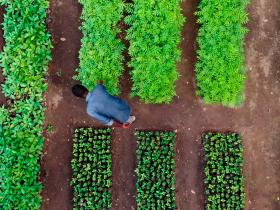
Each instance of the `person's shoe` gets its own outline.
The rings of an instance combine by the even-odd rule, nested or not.
[[[134,116],[130,116],[127,122],[128,124],[132,124],[136,119],[136,117]]]

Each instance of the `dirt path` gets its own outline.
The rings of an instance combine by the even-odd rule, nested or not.
[[[253,0],[249,8],[251,19],[249,26],[251,31],[246,40],[246,47],[247,65],[249,69],[245,105],[239,109],[231,109],[215,106],[205,106],[195,94],[194,64],[196,59],[195,52],[196,46],[195,42],[198,27],[193,14],[197,7],[198,0],[188,0],[183,3],[184,14],[188,20],[184,28],[182,45],[183,53],[182,61],[179,66],[181,77],[177,84],[177,90],[178,96],[172,105],[144,105],[136,99],[129,99],[128,95],[131,85],[127,74],[122,81],[123,98],[128,99],[137,117],[137,121],[132,129],[126,130],[115,129],[113,147],[113,210],[121,209],[125,210],[136,209],[135,196],[136,192],[134,171],[136,158],[135,154],[136,144],[133,132],[135,128],[144,129],[178,129],[178,134],[176,150],[177,154],[177,165],[176,169],[177,185],[177,205],[180,210],[199,210],[204,208],[203,183],[203,157],[200,137],[203,132],[209,130],[215,130],[224,131],[233,130],[241,133],[244,139],[245,155],[245,167],[247,200],[246,209],[267,210],[279,210],[280,206],[276,196],[280,196],[280,178],[278,174],[280,167],[280,145],[279,141],[280,131],[280,84],[279,40],[280,24],[280,2],[276,0],[267,1],[261,0]],[[44,186],[42,193],[44,200],[42,209],[55,210],[71,210],[71,189],[68,182],[71,177],[70,165],[72,144],[71,139],[71,129],[78,126],[102,126],[85,115],[85,103],[72,97],[70,88],[76,82],[71,79],[78,64],[78,57],[81,35],[78,29],[81,7],[73,0],[53,0],[51,4],[51,29],[54,40],[53,60],[49,69],[49,86],[47,94],[47,116],[46,125],[54,125],[54,130],[53,134],[48,134],[45,146],[45,154],[42,161],[42,179]]]
[[[280,178],[279,174],[280,170],[280,59],[280,11],[280,0],[274,0],[268,1],[260,0],[252,0],[249,10],[251,20],[248,26],[251,32],[249,34],[246,41],[246,53],[248,72],[247,92],[246,90],[247,99],[244,108],[238,111],[234,117],[235,125],[234,127],[241,132],[244,138],[245,156],[246,167],[245,168],[247,196],[248,201],[247,206],[248,209],[267,210],[276,210],[280,209]]]

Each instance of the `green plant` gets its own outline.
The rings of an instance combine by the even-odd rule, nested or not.
[[[246,11],[246,7],[249,1],[231,0],[226,1],[214,0],[201,0],[199,6],[199,10],[196,14],[198,17],[198,22],[201,26],[198,37],[199,50],[197,51],[198,61],[196,65],[196,77],[198,89],[197,94],[203,97],[203,98],[206,103],[215,104],[221,104],[232,107],[242,104],[244,96],[243,96],[245,76],[244,57],[244,48],[243,50],[244,39],[247,29],[243,26],[248,20]]]
[[[136,170],[137,182],[136,186],[137,190],[137,209],[141,210],[152,209],[176,209],[175,198],[175,154],[174,150],[175,138],[175,132],[147,131],[137,131],[135,134],[137,138],[137,166]]]
[[[175,82],[178,77],[178,73],[176,69],[176,63],[180,58],[181,52],[177,45],[180,43],[180,34],[184,21],[184,19],[181,13],[180,0],[133,0],[133,3],[126,7],[130,15],[124,19],[125,21],[130,27],[127,32],[128,32],[127,38],[130,42],[129,53],[131,57],[131,61],[129,65],[132,69],[131,75],[132,73],[133,84],[132,91],[134,96],[139,96],[141,100],[147,103],[170,103],[175,93]]]
[[[48,134],[50,134],[54,133],[55,129],[55,126],[51,124],[50,124],[46,126],[46,130]]]
[[[45,108],[41,105],[44,101],[43,94],[46,89],[45,77],[48,64],[51,58],[51,46],[50,35],[46,31],[45,18],[46,20],[46,10],[48,6],[48,1],[44,0],[16,0],[10,1],[6,0],[2,0],[0,4],[5,5],[6,11],[3,23],[5,46],[3,51],[0,56],[1,67],[3,68],[3,74],[5,78],[5,83],[1,86],[6,97],[10,99],[11,103],[9,107],[1,107],[0,124],[0,210],[21,210],[40,209],[41,201],[40,193],[42,186],[38,181],[38,177],[40,170],[40,166],[39,162],[43,145],[43,139],[42,134]]]
[[[78,74],[75,78],[79,80],[91,90],[96,85],[99,80],[103,80],[106,85],[106,87],[110,93],[115,95],[119,93],[119,79],[123,72],[123,67],[122,63],[123,59],[122,53],[124,49],[124,45],[117,37],[117,35],[120,31],[118,27],[118,22],[121,20],[124,7],[124,4],[122,0],[78,0],[83,6],[83,10],[81,18],[83,21],[81,28],[83,35],[79,58],[80,58],[80,66],[77,70]]]
[[[203,135],[203,141],[205,153],[205,157],[206,163],[204,171],[205,173],[205,182],[206,188],[205,192],[207,199],[206,205],[206,209],[210,210],[223,209],[230,209],[239,210],[244,209],[245,198],[244,187],[244,180],[242,168],[243,166],[243,149],[241,139],[239,135],[235,133],[226,134],[216,133],[210,133]]]
[[[111,202],[111,192],[112,180],[111,182],[112,170],[111,143],[112,137],[112,129],[108,128],[108,129],[79,128],[74,131],[73,146],[73,158],[71,162],[73,174],[71,184],[74,188],[73,193],[73,210],[92,209],[108,209],[112,207]]]

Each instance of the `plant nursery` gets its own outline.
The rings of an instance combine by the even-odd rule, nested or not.
[[[280,210],[280,11],[280,0],[272,0],[122,0],[0,0],[0,210],[205,210]]]

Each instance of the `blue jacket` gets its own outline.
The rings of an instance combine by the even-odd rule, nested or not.
[[[87,104],[87,113],[92,117],[103,123],[103,124],[111,126],[112,125],[114,120],[123,123],[127,122],[131,114],[131,109],[127,102],[117,97],[115,97],[109,94],[106,90],[105,86],[101,85],[97,85],[92,92],[88,93],[88,94],[86,98]]]

